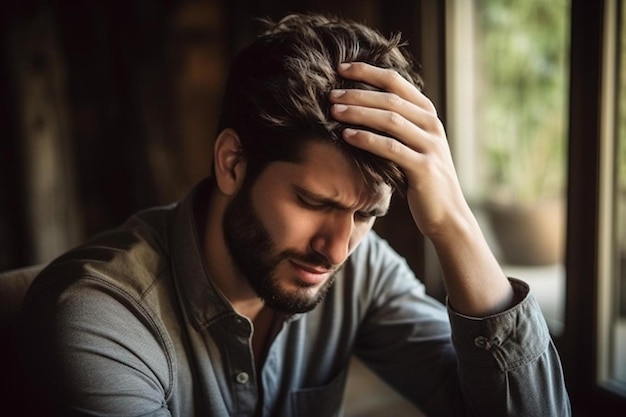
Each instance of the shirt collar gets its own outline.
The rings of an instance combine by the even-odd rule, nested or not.
[[[198,328],[208,327],[211,323],[222,318],[229,317],[236,314],[230,303],[212,281],[208,272],[204,258],[201,241],[202,237],[201,230],[206,209],[206,202],[212,190],[212,184],[209,179],[205,179],[194,187],[190,192],[178,205],[174,212],[170,230],[173,259],[172,273],[180,288],[188,314],[194,326]]]

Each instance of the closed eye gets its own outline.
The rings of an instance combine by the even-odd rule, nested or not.
[[[358,210],[355,214],[355,220],[363,222],[367,222],[376,217],[378,217],[371,213],[360,212]]]
[[[319,211],[329,211],[337,208],[330,204],[324,203],[315,203],[310,201],[300,196],[298,198],[300,204],[304,207],[310,210]],[[378,217],[372,213],[358,211],[354,213],[355,221],[362,223],[367,223],[371,220]]]
[[[315,202],[313,202],[300,196],[298,196],[298,200],[300,204],[306,208],[314,210],[328,210],[332,208],[331,206],[325,203]]]
[[[321,211],[340,210],[345,211],[350,209],[338,203],[325,198],[319,199],[311,196],[303,190],[298,190],[297,194],[296,194],[299,204],[309,210]],[[375,209],[370,211],[356,211],[354,215],[356,221],[366,223],[375,218],[386,216],[386,210]]]

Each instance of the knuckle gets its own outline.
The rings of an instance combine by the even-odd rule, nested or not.
[[[386,93],[384,97],[386,101],[389,108],[393,109],[397,109],[401,107],[403,102],[403,101],[398,95],[391,93]]]
[[[392,154],[400,154],[402,149],[402,145],[401,144],[398,140],[391,138],[389,138],[386,142],[386,146],[389,153]]]
[[[437,110],[434,104],[430,99],[426,98],[425,101],[424,106],[425,110],[432,114],[437,115]]]
[[[385,73],[385,76],[387,80],[390,84],[394,84],[398,82],[399,82],[402,77],[397,71],[392,69],[388,69]]]
[[[387,117],[388,121],[391,126],[399,127],[403,125],[406,121],[406,119],[399,114],[395,112],[390,112]]]
[[[439,131],[442,125],[441,121],[440,120],[437,116],[438,115],[431,113],[429,113],[425,115],[424,121],[424,125],[428,131],[435,132],[435,131]]]

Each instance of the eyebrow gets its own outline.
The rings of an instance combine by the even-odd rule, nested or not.
[[[315,193],[302,187],[297,185],[292,185],[296,192],[304,196],[308,199],[313,200],[318,203],[335,209],[345,211],[349,211],[350,207],[344,205],[333,199],[323,195]],[[359,212],[363,213],[370,216],[377,217],[381,217],[385,216],[388,212],[388,207],[384,209],[379,207],[375,207],[368,211],[359,210]]]

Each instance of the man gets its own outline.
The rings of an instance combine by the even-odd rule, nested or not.
[[[387,39],[363,25],[314,15],[291,15],[273,25],[235,58],[227,87],[213,158],[213,174],[177,205],[149,210],[136,215],[118,229],[106,232],[57,259],[41,273],[30,292],[24,309],[30,335],[36,336],[27,345],[40,390],[57,410],[80,415],[225,416],[325,416],[340,413],[347,366],[353,353],[429,416],[564,416],[570,413],[560,362],[538,307],[524,282],[507,278],[494,258],[460,190],[443,127],[431,102],[421,93],[421,81],[397,37]],[[393,191],[404,193],[417,228],[433,242],[443,267],[448,298],[448,309],[429,297],[402,259],[371,230],[376,217],[386,214]]]

